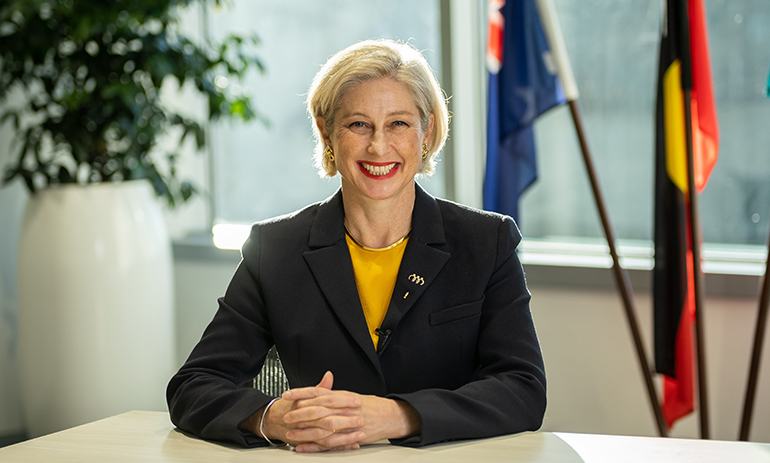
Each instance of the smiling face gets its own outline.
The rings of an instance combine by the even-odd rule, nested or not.
[[[422,162],[422,145],[428,142],[433,123],[431,114],[429,127],[421,127],[419,111],[407,86],[388,77],[364,81],[349,89],[342,98],[331,133],[326,133],[322,117],[318,119],[317,123],[327,145],[334,150],[335,163],[342,178],[343,195],[358,201],[396,199],[414,196],[413,182]]]

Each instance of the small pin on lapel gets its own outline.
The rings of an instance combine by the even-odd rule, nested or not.
[[[418,285],[424,285],[425,282],[423,277],[420,276],[415,274],[411,274],[408,278],[410,281]]]
[[[409,294],[409,291],[408,291],[404,294],[403,299],[406,299]]]

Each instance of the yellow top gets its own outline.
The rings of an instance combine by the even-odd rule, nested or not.
[[[379,338],[375,331],[381,324],[385,317],[395,285],[397,275],[408,238],[399,243],[394,247],[381,250],[364,249],[353,240],[347,233],[346,238],[352,261],[358,293],[372,340],[376,350]]]

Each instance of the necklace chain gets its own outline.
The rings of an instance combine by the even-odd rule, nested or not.
[[[352,235],[345,224],[343,224],[347,235],[353,242],[355,244],[366,251],[381,252],[387,251],[394,248],[406,240],[409,236],[411,232],[411,227],[405,235],[394,243],[388,246],[381,248],[375,248],[366,246],[356,240]]]

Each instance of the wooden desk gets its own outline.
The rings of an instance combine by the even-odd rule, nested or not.
[[[198,439],[175,430],[166,413],[134,411],[0,449],[0,462],[7,463],[45,462],[110,463],[133,462],[269,462],[289,462],[302,463],[322,461],[377,462],[428,462],[433,463],[472,462],[563,462],[567,463],[626,462],[770,462],[770,444],[635,437],[543,432],[525,433],[488,439],[441,444],[416,449],[399,447],[388,444],[375,444],[353,451],[312,454],[298,454],[286,448],[244,449]]]

